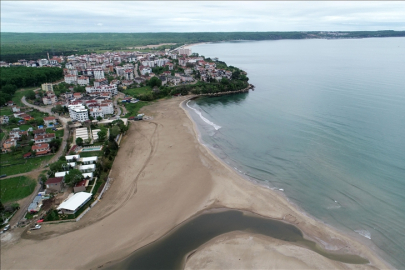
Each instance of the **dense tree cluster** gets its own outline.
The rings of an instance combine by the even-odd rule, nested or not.
[[[175,43],[175,45],[161,46],[161,49],[166,48],[174,48],[180,44],[186,44],[202,42],[214,42],[236,40],[267,40],[290,39],[323,38],[334,37],[325,32],[313,31],[311,32],[207,32],[185,33],[5,33],[1,32],[1,54],[0,56],[2,61],[14,62],[20,59],[37,59],[46,57],[48,51],[52,55],[57,55],[84,54],[102,49],[105,50],[120,50],[124,47],[131,46],[129,47],[163,43]],[[381,31],[363,31],[343,32],[346,34],[341,38],[391,37],[405,36],[405,31],[395,31],[383,30]]]
[[[36,68],[26,67],[4,67],[0,68],[0,104],[3,104],[11,100],[15,93],[18,88],[25,87],[40,86],[40,84],[47,82],[52,82],[63,78],[63,71],[61,68],[51,67]]]

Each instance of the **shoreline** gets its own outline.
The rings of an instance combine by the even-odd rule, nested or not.
[[[44,225],[41,230],[35,231],[16,241],[2,246],[2,269],[56,268],[85,269],[96,269],[127,258],[135,251],[159,239],[187,220],[209,209],[222,208],[235,209],[252,212],[264,217],[281,220],[296,226],[305,234],[306,238],[322,245],[327,250],[337,250],[343,253],[357,254],[368,259],[372,265],[364,265],[364,269],[373,266],[383,269],[390,267],[363,245],[306,216],[295,209],[288,200],[270,189],[256,185],[245,179],[227,166],[205,146],[199,140],[195,123],[181,105],[191,97],[187,96],[159,101],[141,109],[144,113],[153,116],[153,120],[130,123],[130,130],[124,138],[113,166],[111,175],[113,182],[101,201],[79,222],[72,224]],[[43,260],[44,256],[51,256],[53,260]],[[196,258],[198,251],[190,258]],[[72,248],[79,245],[80,249]],[[211,245],[211,240],[205,244]]]
[[[378,254],[378,247],[373,243],[373,248],[370,248],[360,234],[350,231],[351,235],[339,229],[330,224],[323,221],[309,214],[295,203],[289,199],[286,194],[275,187],[262,183],[238,170],[227,163],[215,154],[214,150],[204,143],[201,137],[201,133],[198,128],[197,123],[193,119],[187,107],[186,103],[191,100],[195,100],[201,96],[193,96],[183,101],[179,105],[193,124],[193,127],[195,135],[200,144],[205,148],[209,154],[221,164],[229,170],[235,173],[245,180],[254,185],[264,188],[268,190],[281,199],[284,200],[298,212],[305,217],[325,226],[330,230],[335,231],[340,235],[346,237],[355,237],[354,240],[374,254],[373,255],[391,269],[396,269]],[[285,223],[294,225],[301,230],[305,238],[313,241],[318,244],[321,244],[322,248],[329,251],[334,251],[328,248],[324,243],[320,243],[318,239],[314,238],[299,226],[285,219],[285,217],[281,219],[267,216],[250,210],[238,208],[226,208],[231,209],[251,212],[264,218],[268,218],[285,222]],[[202,246],[209,246],[209,241]],[[344,255],[348,253],[340,253]],[[215,207],[210,209],[216,209]],[[356,255],[360,255],[357,252]]]

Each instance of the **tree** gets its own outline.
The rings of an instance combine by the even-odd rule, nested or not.
[[[65,183],[69,186],[74,186],[75,184],[79,182],[84,178],[80,170],[76,169],[71,169],[68,174],[66,174],[64,179]]]
[[[110,133],[113,138],[115,139],[115,137],[121,133],[121,129],[117,126],[113,126]]]
[[[98,116],[97,119],[99,121],[101,121],[103,118],[100,116]]]
[[[25,95],[27,99],[32,100],[34,100],[36,97],[35,92],[32,90],[28,90],[30,91],[27,91],[26,95]]]
[[[80,137],[79,136],[76,140],[76,144],[79,146],[82,146],[83,144],[83,139]]]
[[[106,137],[107,133],[106,131],[102,130],[97,133],[98,137],[99,142],[100,141],[104,141]]]

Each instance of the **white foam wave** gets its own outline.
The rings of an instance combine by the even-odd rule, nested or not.
[[[204,122],[212,126],[216,130],[218,130],[222,127],[218,125],[217,125],[206,118],[201,114],[201,112],[194,108],[190,106],[189,105],[190,99],[186,104],[188,108],[189,108],[195,111],[200,117]]]
[[[371,239],[371,233],[369,231],[365,230],[353,230],[356,232],[364,237],[365,237],[369,239]]]

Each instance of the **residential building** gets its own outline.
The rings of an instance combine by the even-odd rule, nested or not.
[[[94,81],[94,86],[97,87],[103,85],[108,85],[108,80],[104,78],[105,79],[98,79]]]
[[[101,69],[95,69],[94,71],[93,69],[94,77],[96,80],[99,79],[103,79],[105,78],[104,73],[105,72]]]
[[[52,91],[53,93],[53,84],[51,83],[45,83],[41,85],[42,89],[42,90],[47,92],[48,91]]]
[[[83,165],[95,164],[97,162],[98,158],[97,156],[94,156],[90,157],[84,157],[79,159],[80,163],[81,161]]]
[[[82,86],[88,86],[90,82],[89,81],[89,77],[84,76],[80,76],[77,81],[78,84]]]
[[[50,149],[49,144],[45,143],[41,143],[43,144],[34,144],[31,149],[32,149],[32,151],[36,152],[36,155],[40,155],[49,153],[50,151]]]
[[[42,135],[38,135],[34,137],[35,144],[46,143],[50,142],[54,139],[56,138],[55,135],[55,133],[50,133],[48,134]]]
[[[77,75],[65,75],[64,79],[65,83],[70,84],[76,84],[77,82]]]
[[[76,161],[80,159],[80,155],[66,155],[65,157],[66,161],[70,162],[72,161]]]
[[[63,181],[64,177],[56,177],[52,178],[49,178],[45,183],[47,190],[46,192],[48,193],[55,192],[60,192],[64,186],[64,185]]]
[[[13,107],[12,105],[12,112],[20,112],[20,107],[14,105]]]
[[[48,116],[50,117],[45,117],[43,118],[44,122],[44,123],[47,127],[52,126],[56,124],[56,118],[52,116]]]
[[[0,123],[3,124],[8,124],[9,122],[9,117],[6,115],[2,116],[0,118]]]
[[[94,164],[91,164],[87,165],[82,165],[78,167],[79,170],[84,173],[93,172],[95,171],[96,167],[96,165]]]
[[[44,135],[46,134],[46,130],[44,129],[36,129],[38,130],[34,130],[31,132],[35,135],[34,136]]]
[[[72,120],[74,120],[82,122],[89,120],[88,111],[82,104],[77,104],[79,105],[70,105],[68,106],[69,114]]]
[[[98,94],[102,92],[109,92],[113,95],[119,94],[118,93],[117,87],[115,84],[112,84],[108,85],[103,85],[96,87],[97,86],[92,86],[86,87],[86,92],[89,94]]]
[[[8,152],[11,151],[11,147],[15,147],[17,144],[17,140],[12,138],[8,138],[10,139],[6,139],[3,144],[3,150],[4,152]]]
[[[91,108],[89,112],[91,117],[95,118],[100,117],[104,118],[104,114],[102,110],[100,108],[94,107],[96,108]]]
[[[83,180],[75,184],[75,186],[73,188],[74,193],[81,192],[87,191],[86,190],[86,189],[89,183],[89,180]]]

